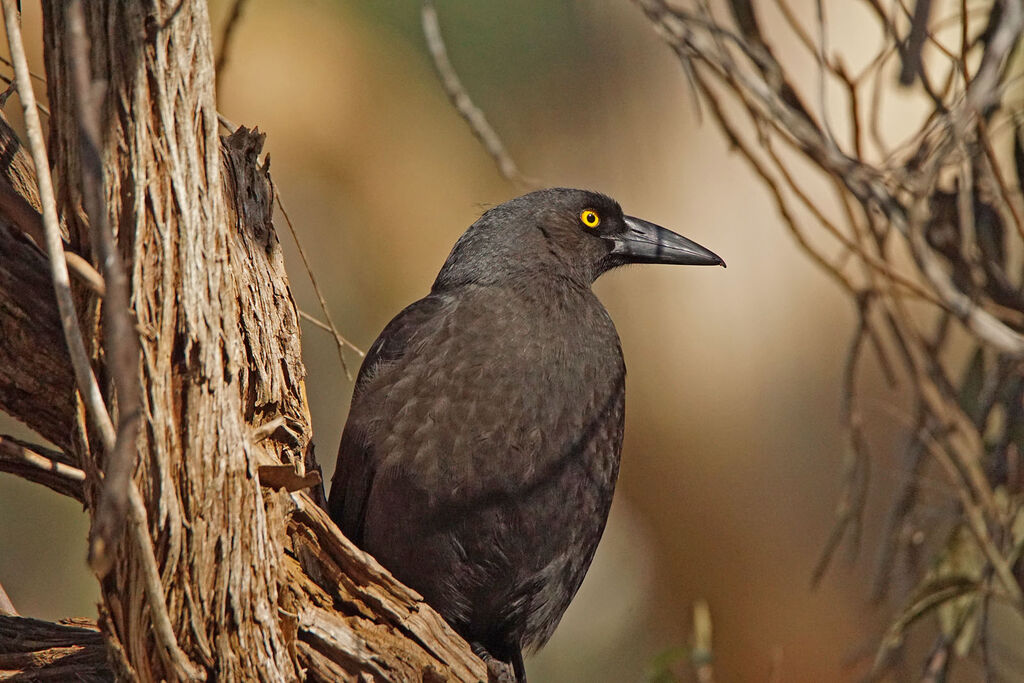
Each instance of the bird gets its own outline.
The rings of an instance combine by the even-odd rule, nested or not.
[[[616,327],[590,286],[604,272],[629,264],[726,265],[717,254],[672,231],[624,213],[618,203],[603,193],[552,187],[528,193],[487,210],[456,242],[427,295],[402,310],[384,329],[367,352],[357,376],[328,501],[328,512],[344,534],[436,609],[486,663],[491,680],[526,682],[523,653],[535,651],[548,641],[589,569],[607,520],[619,469],[625,414],[625,365]]]

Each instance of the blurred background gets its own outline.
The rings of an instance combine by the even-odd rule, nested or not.
[[[708,120],[703,123],[678,61],[633,3],[597,1],[496,3],[438,0],[437,10],[453,64],[524,173],[540,184],[589,188],[611,194],[628,212],[679,231],[724,256],[728,270],[640,267],[613,272],[595,286],[619,328],[629,373],[626,436],[620,482],[607,533],[585,583],[548,647],[527,662],[531,681],[642,681],[691,638],[693,601],[706,599],[714,628],[715,669],[719,680],[856,680],[870,661],[887,613],[868,603],[872,545],[853,562],[836,564],[813,591],[809,579],[833,523],[844,452],[839,423],[840,377],[854,318],[846,298],[801,254],[780,222],[771,198]],[[266,132],[271,170],[342,333],[364,350],[400,308],[425,294],[454,241],[482,211],[519,193],[499,172],[443,94],[426,50],[414,0],[247,2],[217,96],[228,119]],[[85,563],[85,517],[74,503],[9,475],[0,477],[0,580],[22,614],[48,619],[96,615],[96,589]],[[304,325],[303,343],[318,455],[329,480],[351,390],[329,335]],[[883,390],[867,408],[876,449],[897,436],[902,419]],[[314,297],[283,221],[277,221],[298,306],[320,317]],[[835,3],[836,49],[858,50],[858,10]],[[873,473],[867,535],[880,526],[883,498],[896,475],[882,464]],[[38,4],[24,2],[26,39],[39,35]],[[217,40],[231,3],[211,2]],[[813,1],[790,3],[812,22]],[[37,39],[29,59],[42,70]]]

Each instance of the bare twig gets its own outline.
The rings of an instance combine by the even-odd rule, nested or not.
[[[299,316],[316,327],[327,332],[331,332],[331,329],[329,325],[312,315],[301,309],[299,309]]]
[[[983,148],[988,165],[995,180],[995,184],[999,191],[1000,198],[1011,214],[1014,226],[1019,236],[1024,240],[1024,220],[1017,205],[1021,198],[1010,190],[1000,167],[993,148],[987,124],[983,117],[978,117],[978,138]]]
[[[320,306],[336,344],[340,361],[347,378],[351,381],[352,377],[343,352],[345,346],[351,347],[361,358],[366,354],[340,334],[331,316],[324,296],[314,275],[307,256],[278,191],[275,186],[275,200],[284,218],[298,250]]]
[[[1000,84],[1002,70],[1010,54],[1019,42],[1024,24],[1024,8],[1019,1],[1011,0],[1001,4],[1002,12],[998,26],[987,43],[981,64],[968,86],[964,105],[969,113],[981,113],[988,107],[996,105],[1002,96],[1003,89]]]
[[[934,253],[928,246],[920,230],[910,230],[909,240],[913,254],[921,270],[943,302],[944,306],[979,338],[1006,355],[1016,358],[1024,358],[1024,336],[1012,329],[976,304],[954,284]]]
[[[14,226],[31,239],[40,250],[45,254],[46,244],[45,232],[41,216],[30,203],[6,182],[0,181],[0,210],[10,218]],[[76,253],[65,249],[64,254],[70,272],[91,290],[101,297],[105,295],[105,284],[99,273],[91,264]]]
[[[46,84],[45,78],[34,72],[30,71],[29,73],[31,78],[32,78],[44,85]],[[0,62],[6,66],[13,69],[14,65],[11,61],[1,56],[0,57]]]
[[[421,18],[422,28],[428,49],[445,91],[456,110],[469,125],[474,135],[478,138],[497,165],[501,175],[521,188],[529,187],[535,184],[523,176],[498,135],[487,120],[484,114],[473,102],[458,76],[449,59],[446,46],[442,37],[437,13],[431,0],[423,0],[421,8]]]
[[[103,185],[103,167],[99,154],[101,91],[103,85],[92,82],[88,40],[81,0],[71,0],[68,10],[68,45],[73,56],[74,88],[78,119],[83,201],[88,215],[93,246],[103,270],[106,293],[102,307],[106,355],[117,392],[117,433],[113,450],[108,453],[103,486],[93,518],[93,532],[90,547],[90,563],[99,576],[105,576],[112,564],[112,553],[126,519],[128,484],[135,466],[136,444],[142,413],[141,406],[140,351],[138,337],[129,309],[129,283],[107,217]]]
[[[106,285],[104,279],[96,269],[87,261],[75,252],[65,251],[65,258],[71,274],[73,275],[99,297],[105,297],[106,293]]]
[[[799,21],[786,0],[776,0],[776,4],[787,23],[793,31],[802,45],[813,55],[817,55],[818,49],[814,42]]]
[[[361,357],[365,357],[365,352],[350,341],[341,335],[330,325],[303,310],[299,309],[299,313],[300,317],[320,329],[330,333],[335,336],[337,340],[354,351]]]
[[[974,536],[983,558],[983,583],[916,602],[912,620],[968,591],[976,592],[995,582],[1000,596],[1024,613],[1019,582],[1012,572],[1022,550],[1012,526],[1019,506],[1020,364],[1024,354],[1024,302],[1019,261],[1024,213],[1019,186],[1024,176],[1024,144],[1015,150],[1016,176],[1004,169],[1006,156],[994,131],[1004,125],[1020,126],[1019,104],[1002,102],[1021,70],[1013,59],[1024,29],[1024,5],[1019,1],[972,5],[960,0],[958,14],[930,22],[931,3],[865,1],[877,18],[882,42],[875,56],[854,74],[847,72],[842,56],[829,54],[823,2],[816,0],[817,31],[805,30],[783,0],[774,0],[797,38],[817,60],[817,110],[811,115],[784,64],[775,56],[749,0],[729,0],[733,24],[723,26],[706,1],[634,0],[676,55],[725,138],[742,155],[771,192],[783,222],[806,253],[858,303],[858,320],[843,376],[843,412],[850,449],[844,461],[845,486],[833,529],[813,578],[819,578],[831,554],[852,529],[855,541],[866,489],[870,439],[859,406],[862,390],[854,379],[868,339],[887,379],[911,405],[906,452],[908,459],[884,535],[875,587],[876,599],[889,587],[893,563],[902,562],[909,587],[925,578],[927,568],[957,550],[939,536],[947,526],[920,523],[930,497],[919,495],[936,463],[945,470],[951,485],[940,494],[946,502],[953,491],[960,506],[941,502],[941,512]],[[926,94],[933,107],[922,115],[918,130],[891,147],[882,138],[884,95],[895,87],[891,59],[899,53],[916,95]],[[829,126],[823,87],[833,79],[847,88],[851,142],[848,154],[838,147]],[[828,201],[809,191],[789,151],[810,162],[837,191],[839,218]],[[965,336],[970,349],[985,361],[957,380]],[[988,26],[973,40],[967,28],[967,14],[987,16]],[[964,656],[956,647],[929,662],[949,669],[950,658]],[[881,666],[896,661],[894,641],[888,639]],[[938,39],[959,28],[959,51]],[[900,617],[889,632],[900,637],[910,622]],[[919,62],[922,48],[949,61]],[[814,239],[816,234],[836,240],[843,251]],[[904,50],[897,49],[907,25],[912,35]],[[873,147],[881,159],[867,159],[864,147]],[[809,212],[810,221],[798,222],[801,208]]]
[[[1017,609],[1024,607],[1024,596],[1009,564],[996,546],[987,528],[985,516],[969,494],[966,486],[954,486],[963,507],[968,527],[994,570],[1011,602]],[[918,436],[931,455],[938,461],[952,481],[956,483],[960,477],[959,471],[944,449],[937,444],[933,434],[923,430]]]
[[[815,0],[818,32],[818,38],[816,55],[818,64],[818,84],[819,106],[823,130],[830,145],[837,146],[836,137],[832,131],[828,107],[827,85],[829,69],[827,34],[826,27],[826,20],[823,0]]]
[[[815,587],[820,582],[843,538],[850,536],[850,548],[854,554],[859,547],[863,516],[868,487],[868,472],[869,460],[863,430],[862,418],[856,402],[856,384],[858,363],[862,355],[863,342],[869,335],[870,298],[866,293],[857,297],[858,313],[858,326],[849,348],[843,374],[843,404],[841,410],[844,420],[849,452],[844,459],[844,480],[842,493],[837,505],[836,520],[811,575],[811,586]]]
[[[902,50],[902,65],[899,78],[901,84],[905,86],[911,85],[918,75],[923,76],[922,51],[928,35],[928,26],[931,10],[931,0],[917,0],[912,18],[910,31]]]
[[[14,474],[32,482],[41,484],[57,492],[75,499],[84,503],[82,484],[86,477],[82,470],[72,465],[69,459],[62,453],[24,442],[5,435],[0,435],[0,471]]]
[[[221,86],[221,80],[229,59],[231,45],[237,28],[240,24],[242,13],[248,0],[234,0],[227,20],[222,33],[219,51],[215,60],[215,88],[219,94]]]
[[[939,640],[929,656],[920,679],[921,683],[942,683],[947,680],[947,676],[953,647],[953,643],[947,638],[943,636],[937,639]]]

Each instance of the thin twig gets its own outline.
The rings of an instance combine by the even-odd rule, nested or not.
[[[30,77],[35,79],[42,84],[45,85],[46,81],[44,77],[32,71],[29,71]],[[1,63],[13,69],[14,65],[11,61],[7,59],[0,55],[0,63]],[[11,82],[5,80],[7,82]]]
[[[847,249],[861,259],[863,263],[923,300],[938,305],[942,305],[942,301],[910,279],[900,274],[884,261],[876,258],[862,249],[846,235],[830,220],[826,216],[800,187],[770,144],[765,144],[764,147],[771,157],[777,169],[797,197],[818,221],[821,226]],[[824,263],[827,268],[832,268],[830,264],[822,258],[817,260]]]
[[[0,106],[5,106],[9,95],[10,95],[12,90],[16,89],[16,85],[13,79],[0,75],[0,82],[8,84],[8,88],[0,98]],[[41,103],[37,102],[35,107],[48,118],[50,115],[49,109]]]
[[[232,7],[222,33],[220,48],[215,61],[215,90],[219,94],[221,87],[221,80],[229,59],[231,45],[240,21],[247,0],[234,0]]]
[[[70,271],[78,280],[84,284],[99,297],[103,298],[106,294],[106,287],[104,279],[96,269],[86,260],[75,252],[65,251],[65,257]]]
[[[0,181],[0,210],[10,219],[12,226],[28,237],[42,253],[46,253],[46,237],[41,216],[32,205],[7,182]],[[70,273],[102,298],[105,294],[105,285],[102,277],[90,263],[76,253],[66,249],[64,253]]]
[[[921,678],[919,683],[943,683],[947,678],[954,643],[954,639],[944,636],[940,636],[926,662]]]
[[[331,329],[329,325],[312,315],[301,309],[299,309],[299,316],[316,327],[327,332],[331,332]]]
[[[846,88],[849,105],[851,148],[854,155],[859,158],[863,157],[861,122],[859,110],[859,98],[857,90],[858,84],[850,77],[842,60],[836,56],[835,63],[835,74],[843,83]],[[850,227],[855,228],[857,223],[853,222]]]
[[[979,117],[977,121],[978,127],[978,138],[981,144],[999,192],[1000,198],[1009,211],[1015,228],[1019,236],[1024,240],[1024,220],[1017,206],[1019,195],[1011,191],[1004,177],[992,146],[987,123],[983,117]]]
[[[1021,39],[1021,33],[1024,28],[1024,8],[1019,1],[1011,0],[1002,4],[1002,14],[997,28],[987,43],[980,66],[968,86],[964,106],[968,112],[979,113],[998,103],[1003,91],[999,81],[1003,67],[1010,54]]]
[[[819,105],[821,113],[822,129],[830,145],[837,146],[836,138],[832,130],[828,110],[827,83],[828,66],[826,21],[823,0],[816,0],[816,15],[818,31],[818,49],[816,53],[818,65],[818,85]]]
[[[714,657],[712,634],[712,620],[709,606],[705,599],[698,599],[693,606],[693,623],[692,646],[690,654],[690,662],[698,683],[714,683],[715,678],[713,665]]]
[[[502,176],[521,188],[535,185],[522,175],[500,138],[487,120],[483,112],[473,103],[450,61],[444,41],[441,34],[437,13],[431,0],[423,0],[421,8],[421,18],[422,28],[428,49],[445,91],[456,110],[468,124],[473,132],[496,163]]]
[[[85,473],[77,467],[62,453],[57,452],[4,435],[0,435],[0,472],[12,473],[25,479],[46,486],[52,490],[80,501],[84,503],[84,497],[82,484],[86,477]]]
[[[728,69],[722,64],[704,61],[714,73],[732,86],[736,95],[749,105],[764,107],[764,120],[788,140],[793,139],[799,150],[820,166],[823,171],[842,180],[850,192],[863,204],[880,209],[892,225],[911,241],[915,259],[946,308],[956,315],[975,335],[996,349],[1015,358],[1024,357],[1024,337],[976,304],[954,286],[926,244],[922,250],[916,242],[923,240],[922,236],[910,234],[907,210],[895,197],[878,171],[860,160],[847,156],[828,142],[826,134],[810,120],[802,109],[792,104],[783,91],[783,81],[771,83],[739,70]],[[972,119],[971,110],[961,108],[949,119],[952,125],[945,126],[946,138],[932,150],[928,166],[922,165],[921,175],[926,178],[937,179],[939,169],[936,165],[950,146],[944,141],[953,139]],[[716,50],[714,37],[703,40],[694,32],[682,32],[670,23],[666,26],[668,36],[678,35],[685,45],[672,44],[677,49],[687,49],[699,54],[713,54]],[[644,6],[655,3],[663,14],[654,13],[662,22],[668,21],[664,6],[651,0],[640,0]],[[732,40],[740,40],[733,33],[718,31],[714,35],[722,35]],[[979,90],[973,101],[987,101],[991,99]],[[745,47],[752,59],[758,57],[750,46]],[[934,182],[926,182],[925,187],[932,187]],[[928,196],[920,191],[917,196]]]
[[[945,470],[960,501],[955,519],[973,534],[988,562],[985,581],[998,583],[1000,594],[1021,609],[1021,589],[1011,569],[1021,550],[1010,530],[1017,513],[997,495],[999,484],[1015,466],[1012,442],[1017,423],[988,419],[1000,407],[1007,416],[1019,413],[1020,395],[1004,390],[1016,381],[1024,351],[1019,280],[1004,275],[1005,262],[1016,263],[1024,215],[1014,178],[1003,170],[994,132],[1000,125],[1020,123],[1003,99],[1014,83],[1011,63],[1024,29],[1024,5],[1018,0],[987,5],[988,27],[969,43],[967,0],[959,1],[960,52],[952,51],[933,34],[946,19],[931,24],[928,0],[919,0],[914,18],[903,0],[888,3],[866,0],[881,24],[883,43],[874,57],[850,76],[839,55],[829,56],[822,0],[817,0],[817,32],[804,30],[783,0],[775,0],[798,39],[817,58],[818,97],[831,77],[846,85],[853,138],[849,155],[836,147],[822,100],[817,121],[801,102],[788,73],[765,42],[748,0],[731,0],[737,32],[720,24],[708,9],[708,1],[635,0],[685,67],[725,137],[747,160],[772,193],[782,219],[809,256],[858,300],[860,315],[843,377],[843,414],[854,455],[846,459],[847,479],[835,526],[824,551],[825,560],[855,525],[866,476],[867,441],[858,407],[863,391],[854,381],[866,339],[875,347],[887,379],[899,379],[918,418],[911,425],[910,460],[890,515],[875,585],[876,598],[885,592],[898,551],[905,548],[910,581],[920,580],[935,558],[923,544],[931,530],[910,516],[928,505],[919,491],[927,482],[930,451]],[[893,85],[892,60],[903,29],[905,14],[914,34],[904,65],[915,82],[915,94],[925,93],[933,102],[916,131],[890,150],[882,138],[884,92]],[[845,224],[827,213],[825,201],[799,184],[790,150],[817,167],[836,188]],[[962,357],[963,335],[951,335],[953,319],[961,321],[972,344],[996,364],[953,383],[949,375]],[[807,208],[820,230],[839,241],[845,251],[839,253],[811,239],[810,228],[795,221],[796,208]],[[951,62],[933,85],[917,58],[921,48],[936,51]],[[950,182],[956,201],[946,222],[935,212],[935,202],[950,194]],[[966,72],[974,46],[985,48],[973,78]],[[905,289],[938,308],[914,306]],[[991,226],[982,223],[990,210],[999,213]],[[882,155],[877,162],[867,161],[874,145]],[[859,96],[869,98],[862,121]],[[777,139],[791,149],[773,149]],[[862,278],[849,266],[857,260]],[[942,604],[935,600],[916,614]],[[1024,163],[1018,150],[1018,173]]]
[[[365,357],[365,352],[344,337],[339,334],[331,326],[303,310],[299,309],[299,314],[301,318],[309,322],[320,329],[335,335],[339,341],[354,351],[361,357]]]
[[[922,51],[929,34],[928,27],[931,10],[931,0],[917,0],[914,11],[911,17],[911,27],[902,50],[902,65],[898,81],[905,86],[910,86],[918,75],[923,75]]]
[[[1014,358],[1024,358],[1024,336],[1013,330],[990,313],[981,308],[968,296],[958,289],[934,253],[928,245],[920,229],[912,229],[908,237],[912,253],[920,269],[941,299],[945,307],[978,337],[1003,353]]]
[[[994,570],[1012,604],[1019,609],[1024,607],[1024,596],[1008,562],[999,551],[989,533],[984,514],[971,497],[967,485],[955,485],[954,487],[964,511],[968,527]],[[961,480],[960,472],[944,449],[936,443],[934,435],[926,430],[922,430],[918,435],[930,454],[938,461],[954,484]]]
[[[275,186],[274,190],[275,200],[284,218],[295,243],[317,298],[330,330],[335,340],[340,361],[347,378],[351,381],[352,377],[343,352],[345,346],[350,346],[361,358],[366,354],[340,334],[330,314],[326,300],[315,277],[304,249],[279,193]]]
[[[299,314],[301,318],[312,324],[322,330],[331,333],[340,337],[340,341],[354,351],[361,357],[365,357],[365,352],[344,337],[337,334],[336,330],[333,330],[331,326],[303,310],[299,308]]]
[[[878,552],[871,589],[871,600],[876,603],[881,601],[889,591],[892,580],[894,562],[897,551],[911,540],[911,535],[904,533],[909,517],[919,501],[923,480],[922,470],[926,460],[924,456],[926,449],[919,439],[912,437],[903,453],[904,462],[897,476],[897,491],[892,499],[885,523],[881,545]],[[923,409],[919,408],[918,429],[914,433],[920,430],[920,423],[925,419]]]
[[[117,432],[114,448],[107,456],[103,486],[94,513],[89,556],[90,564],[100,577],[105,576],[112,566],[114,549],[119,541],[126,516],[128,483],[135,467],[138,433],[142,416],[141,404],[140,351],[138,337],[129,309],[129,284],[108,218],[104,195],[103,168],[99,150],[101,95],[90,75],[90,51],[81,0],[72,0],[68,7],[68,43],[72,58],[73,82],[79,128],[79,146],[82,174],[82,192],[94,249],[103,270],[106,293],[102,306],[106,357],[117,392]]]
[[[788,4],[787,0],[777,0],[775,2],[784,18],[797,37],[799,41],[811,54],[816,56],[818,51],[813,41],[798,20],[795,14]]]

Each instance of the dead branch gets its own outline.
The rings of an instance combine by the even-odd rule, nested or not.
[[[1020,202],[1024,152],[1020,135],[995,137],[993,129],[1020,126],[1020,103],[1006,105],[1004,93],[1019,73],[1012,60],[1024,30],[1024,7],[1018,2],[960,3],[958,16],[937,18],[924,0],[892,17],[875,0],[863,0],[878,21],[879,52],[859,73],[850,73],[827,43],[827,3],[816,2],[816,30],[806,29],[785,1],[730,0],[731,21],[722,20],[702,1],[635,0],[662,38],[674,52],[724,135],[768,187],[789,230],[805,253],[853,299],[859,314],[844,373],[843,402],[850,452],[836,524],[814,577],[818,579],[843,539],[856,546],[866,497],[868,461],[887,457],[867,449],[866,424],[858,408],[857,374],[865,348],[873,348],[887,379],[910,387],[910,405],[900,412],[917,416],[907,429],[904,477],[892,507],[881,552],[875,596],[887,594],[895,563],[903,563],[920,588],[896,617],[877,660],[882,670],[896,660],[905,631],[922,615],[950,609],[949,603],[968,592],[979,603],[998,595],[1024,614],[1019,572],[1020,545],[1013,526],[1024,504],[1020,476],[1013,463],[1024,439],[1024,382],[1020,379],[1024,346],[1024,277],[1013,258],[1024,249]],[[896,54],[902,62],[902,80],[932,104],[916,131],[894,146],[884,139],[886,93],[900,86],[889,65]],[[777,56],[758,16],[774,9],[817,64],[813,75],[801,74]],[[937,473],[949,482],[955,501],[945,525],[924,527],[914,521],[919,507],[927,503],[921,482]],[[925,572],[954,554],[968,552],[983,569],[973,581],[950,588]],[[839,212],[808,190],[780,148],[804,157],[839,191]],[[925,669],[946,672],[964,651],[943,646]],[[846,119],[836,115],[824,93],[834,83],[847,93]],[[939,28],[959,25],[959,51],[939,42]],[[985,611],[961,608],[959,628]],[[1010,151],[1017,161],[1015,184],[1005,166]],[[950,527],[959,531],[952,540],[928,537]],[[934,558],[917,557],[923,547],[938,549]],[[796,205],[810,213],[809,221],[797,221]],[[945,633],[943,643],[954,642],[959,634]],[[813,98],[801,93],[801,85],[812,87]],[[964,335],[949,334],[958,321]],[[970,21],[984,30],[971,35]]]
[[[107,653],[102,635],[96,625],[85,620],[70,620],[58,624],[25,617],[0,616],[0,678],[27,680],[72,680],[90,683],[107,683],[115,679],[107,659]]]
[[[57,492],[84,503],[82,487],[86,474],[80,469],[71,464],[70,459],[62,453],[22,441],[6,435],[0,435],[0,472],[11,473],[33,482],[41,484]]]
[[[483,113],[473,102],[450,61],[445,43],[441,34],[440,25],[432,0],[423,0],[421,7],[421,25],[430,55],[443,87],[457,112],[464,119],[496,164],[502,176],[522,189],[536,184],[525,178],[508,152],[504,144]]]

